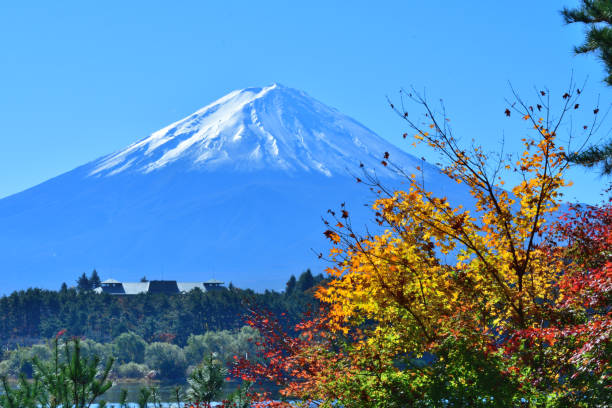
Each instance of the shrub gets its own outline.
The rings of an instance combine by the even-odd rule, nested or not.
[[[17,377],[23,374],[28,378],[32,378],[33,372],[32,359],[36,357],[42,360],[51,359],[51,352],[48,346],[43,344],[37,344],[30,347],[25,347],[10,351],[7,360],[3,361],[1,371],[6,375]]]
[[[124,333],[115,338],[113,342],[114,353],[119,363],[129,363],[127,362],[144,363],[145,353],[147,344],[142,337],[132,332]]]
[[[119,365],[116,370],[116,373],[119,378],[132,378],[136,379],[142,378],[150,371],[149,367],[143,364],[139,364],[134,362],[130,362],[125,364]]]
[[[114,357],[113,354],[113,349],[111,344],[102,344],[90,339],[80,340],[81,355],[85,358],[90,359],[97,357],[104,361]]]
[[[255,344],[260,337],[258,332],[249,326],[246,326],[235,332],[227,331],[211,331],[201,335],[192,335],[188,338],[185,353],[190,365],[199,365],[209,354],[214,354],[217,359],[225,363],[233,360],[233,356],[237,355],[242,357],[249,356],[255,357],[256,353]]]
[[[155,342],[151,344],[146,348],[145,355],[145,363],[152,369],[158,371],[160,378],[171,379],[184,376],[187,365],[187,361],[184,353],[182,349],[175,345],[166,343]]]

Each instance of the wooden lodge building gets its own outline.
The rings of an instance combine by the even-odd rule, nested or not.
[[[154,280],[143,282],[122,282],[112,279],[108,279],[101,282],[101,286],[93,290],[98,293],[107,293],[113,295],[126,295],[151,294],[158,293],[171,295],[185,293],[197,288],[204,292],[208,291],[224,289],[224,282],[214,279],[203,282],[179,282],[172,280]]]

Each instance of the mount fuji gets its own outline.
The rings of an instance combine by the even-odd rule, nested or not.
[[[202,281],[213,277],[240,287],[282,289],[287,278],[308,268],[317,273],[328,266],[311,251],[326,252],[329,247],[323,236],[322,215],[342,202],[363,222],[369,214],[363,204],[371,202],[371,192],[350,175],[359,173],[360,162],[390,184],[402,182],[395,174],[379,164],[387,151],[394,162],[411,172],[418,166],[424,168],[425,182],[444,195],[462,194],[436,168],[397,148],[354,120],[297,90],[275,84],[264,88],[249,88],[232,92],[192,114],[117,152],[93,161],[22,192],[0,200],[0,288],[3,293],[31,286],[57,289],[64,280],[71,286],[78,275],[96,268],[102,276],[128,281],[140,278]]]

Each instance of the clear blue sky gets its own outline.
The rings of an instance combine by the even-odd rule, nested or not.
[[[508,80],[523,94],[530,97],[534,86],[546,86],[560,95],[572,74],[580,82],[590,77],[583,104],[591,104],[598,96],[608,105],[612,89],[602,85],[603,69],[596,57],[572,56],[572,46],[583,40],[583,27],[564,26],[558,10],[577,1],[517,1],[513,2],[455,1],[273,1],[256,1],[117,1],[1,2],[0,11],[0,197],[12,194],[122,147],[186,115],[234,89],[278,83],[297,88],[351,116],[394,143],[411,150],[400,140],[405,127],[386,105],[386,95],[395,98],[400,87],[423,88],[431,99],[443,98],[454,123],[456,133],[495,149],[499,137],[505,133],[507,150],[515,149],[523,131],[503,118],[504,98],[509,95]],[[606,180],[580,169],[570,174],[576,184],[567,197],[595,203]]]

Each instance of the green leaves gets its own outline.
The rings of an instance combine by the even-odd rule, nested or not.
[[[51,408],[63,407],[88,408],[112,386],[112,382],[108,379],[113,363],[113,359],[108,359],[103,367],[98,356],[87,358],[82,356],[80,340],[76,338],[61,344],[56,337],[53,344],[52,360],[42,361],[35,356],[32,361],[34,369],[34,380],[30,384],[22,373],[16,388],[12,388],[5,377],[1,380],[4,393],[0,396],[0,405],[4,408],[26,408],[44,406]],[[105,401],[98,401],[98,407],[102,408],[106,406]]]
[[[24,375],[20,375],[18,382],[17,387],[13,388],[8,384],[8,380],[5,376],[0,380],[2,384],[3,392],[0,396],[0,407],[5,408],[38,408],[44,401],[40,399],[41,393],[41,385],[37,378],[33,382],[29,382]]]
[[[187,391],[187,396],[190,402],[197,404],[203,403],[208,404],[220,396],[227,371],[219,360],[214,359],[213,354],[209,354],[208,358],[206,358],[200,366],[196,367],[187,380],[189,387]]]
[[[582,45],[575,47],[575,52],[579,54],[583,53],[598,52],[607,69],[609,75],[605,81],[612,86],[612,3],[608,0],[582,0],[580,7],[572,9],[564,8],[561,12],[567,24],[578,23],[586,24],[588,26],[585,41]]]

